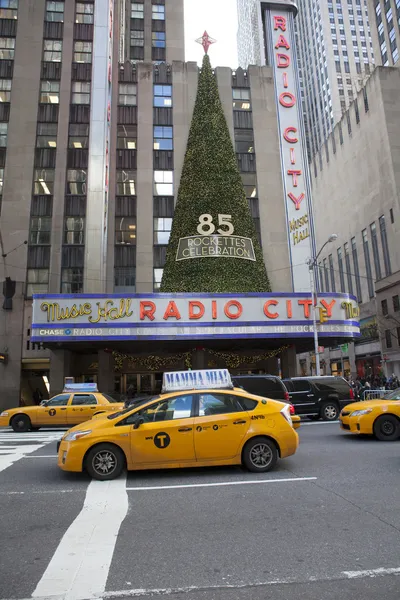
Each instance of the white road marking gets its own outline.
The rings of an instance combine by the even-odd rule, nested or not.
[[[258,480],[240,481],[218,482],[195,484],[167,485],[163,486],[129,487],[125,488],[129,491],[145,491],[160,490],[173,489],[192,488],[215,487],[224,486],[247,485],[289,482],[310,481],[318,479],[315,477],[300,477],[298,478],[286,478],[278,479]]]
[[[88,486],[85,501],[82,510],[63,537],[45,572],[32,595],[33,598],[61,597],[65,600],[82,600],[92,598],[101,598],[105,589],[115,545],[120,527],[127,513],[128,507],[128,497],[126,491],[126,476],[109,482],[92,481]]]
[[[388,575],[394,574],[396,575],[400,574],[400,568],[379,568],[375,569],[360,571],[344,571],[343,573],[347,578],[352,579],[360,578],[373,577]]]
[[[31,453],[41,448],[44,444],[37,444],[35,445],[27,445],[21,446],[15,449],[15,451],[11,454],[4,455],[0,455],[0,473],[6,469],[29,453]]]
[[[309,422],[305,422],[301,421],[301,426],[299,427],[308,426],[327,425],[336,424],[336,426],[339,422],[339,420],[335,420],[333,421],[323,421]]]
[[[26,457],[47,444],[53,442],[60,440],[63,434],[61,431],[47,431],[37,432],[15,433],[10,429],[0,432],[0,472],[6,469],[19,460]],[[36,458],[33,455],[28,458]]]
[[[45,458],[50,458],[55,459],[59,456],[57,454],[55,455],[37,455],[25,456],[24,458],[34,459]]]

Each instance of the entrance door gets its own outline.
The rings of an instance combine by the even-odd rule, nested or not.
[[[224,459],[233,458],[238,452],[241,443],[250,425],[250,415],[243,410],[235,395],[229,392],[225,393],[221,391],[216,393],[200,393],[195,395],[198,401],[194,423],[195,430],[194,435],[196,459],[200,461],[205,460]]]
[[[70,393],[65,393],[54,397],[47,401],[45,406],[38,407],[37,416],[38,424],[45,425],[67,425],[67,407],[70,397]]]
[[[145,420],[137,429],[133,429],[130,434],[131,446],[131,454],[133,463],[147,464],[145,463],[182,463],[195,460],[193,425],[194,421],[192,405],[192,395],[190,394],[159,401],[144,409],[135,415],[139,415]]]
[[[97,399],[93,394],[75,393],[72,398],[71,402],[67,408],[67,413],[68,425],[75,425],[91,419],[98,408]]]

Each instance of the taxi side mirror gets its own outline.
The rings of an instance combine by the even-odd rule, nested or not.
[[[138,429],[140,425],[144,423],[144,418],[141,416],[139,416],[135,421],[133,427],[133,429]]]

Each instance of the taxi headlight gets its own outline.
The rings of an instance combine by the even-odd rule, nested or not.
[[[9,416],[9,413],[6,411],[5,411],[1,413],[0,416],[0,417],[4,417]]]
[[[372,409],[370,408],[365,409],[357,410],[351,413],[351,416],[360,416],[371,413],[372,411]]]
[[[69,433],[65,436],[64,441],[76,441],[76,440],[89,434],[93,431],[91,430],[78,430],[73,432]]]

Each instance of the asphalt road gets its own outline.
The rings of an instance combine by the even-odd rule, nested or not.
[[[56,441],[62,434],[57,431],[20,434],[4,431],[0,435],[0,600],[37,598],[58,600],[121,599],[131,598],[181,600],[185,594],[188,600],[340,600],[353,598],[396,600],[400,597],[400,442],[383,443],[342,433],[338,424],[304,423],[299,430],[301,442],[297,455],[279,462],[276,471],[258,476],[238,468],[220,468],[138,472],[109,483],[91,482],[86,475],[62,473],[55,464]]]

